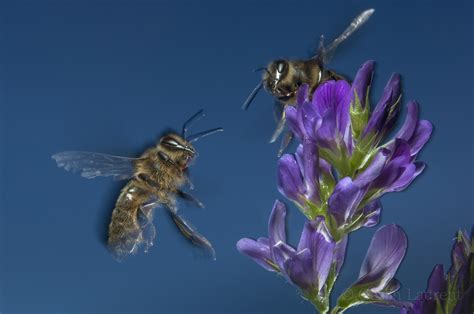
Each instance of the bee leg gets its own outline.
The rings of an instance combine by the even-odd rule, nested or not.
[[[283,110],[279,121],[275,130],[270,140],[270,144],[271,143],[275,142],[284,130],[286,125],[286,115],[284,110]]]
[[[291,131],[287,131],[282,140],[278,153],[277,157],[281,157],[284,152],[291,142],[293,138],[293,134]]]
[[[203,203],[193,196],[181,190],[177,190],[177,195],[184,200],[194,204],[195,205],[200,208],[204,208],[205,207]]]
[[[187,178],[186,176],[186,183],[188,186],[190,190],[193,190],[194,189],[194,185],[188,176]]]
[[[211,243],[185,220],[172,209],[168,208],[168,212],[176,225],[182,234],[193,244],[204,249],[215,261],[215,251]]]

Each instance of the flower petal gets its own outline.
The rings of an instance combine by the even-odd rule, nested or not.
[[[287,261],[293,259],[296,254],[296,252],[293,247],[292,247],[285,243],[281,241],[279,241],[274,245],[270,247],[272,253],[273,259],[280,269],[283,275],[288,279],[289,279],[288,274],[288,265]]]
[[[272,258],[269,245],[263,241],[256,241],[252,239],[247,238],[243,238],[237,242],[237,250],[241,253],[246,255],[253,259],[254,261],[265,269],[269,271],[276,271],[274,267],[271,266]]]
[[[312,257],[311,252],[307,249],[297,253],[293,258],[286,261],[285,266],[286,271],[288,276],[292,283],[293,283],[301,289],[305,291],[311,292],[314,288],[315,281],[314,280],[315,276],[314,271],[312,267]]]
[[[304,136],[300,127],[298,120],[298,109],[293,106],[286,106],[285,113],[286,118],[289,128],[298,138],[302,139]]]
[[[425,164],[421,162],[416,162],[416,163],[406,166],[401,175],[391,186],[387,191],[388,192],[398,192],[403,190],[408,187],[419,174],[424,170],[425,166]]]
[[[346,177],[338,182],[333,192],[328,201],[328,212],[335,218],[339,225],[341,225],[349,221],[359,204],[362,199],[363,195],[361,189],[358,185],[354,183],[350,177]]]
[[[434,268],[429,278],[427,292],[437,295],[438,295],[444,292],[446,288],[446,282],[444,268],[442,264],[437,264]]]
[[[316,135],[316,139],[318,143],[321,147],[326,148],[332,150],[337,150],[337,136],[336,129],[337,131],[336,118],[336,112],[333,110],[327,110],[322,117],[321,124],[317,131]]]
[[[457,304],[452,313],[455,314],[473,313],[474,309],[474,303],[473,305],[474,295],[474,285],[470,285],[472,286],[462,295],[461,299]]]
[[[366,186],[377,178],[380,174],[384,168],[391,152],[386,149],[381,149],[374,157],[367,168],[358,175],[354,181],[358,186],[362,187]]]
[[[357,95],[360,101],[362,108],[365,108],[367,95],[368,94],[368,90],[371,84],[374,70],[374,60],[369,60],[362,65],[358,71],[352,84],[352,89]],[[353,95],[353,92],[350,93]]]
[[[319,159],[317,147],[316,143],[306,138],[303,142],[303,160],[304,178],[306,189],[307,196],[309,200],[316,204],[320,204],[319,189],[319,177],[318,170],[319,166],[318,163]]]
[[[380,228],[373,237],[360,271],[359,278],[360,278],[355,285],[364,284],[371,284],[371,291],[376,292],[382,291],[395,274],[405,254],[407,246],[407,239],[405,234],[401,228],[396,225],[388,225]]]
[[[271,247],[275,246],[279,242],[286,242],[286,229],[285,231],[286,208],[285,204],[276,199],[270,216],[268,228],[269,239],[269,243]]]
[[[309,92],[309,86],[308,84],[304,84],[298,89],[296,97],[297,103],[297,104],[301,104],[307,100],[308,100]]]
[[[314,227],[311,223],[307,222],[306,222],[303,229],[299,242],[297,249],[298,252],[302,251],[307,249],[310,250],[312,246],[315,231]]]
[[[382,136],[389,132],[395,123],[398,116],[400,104],[399,100],[400,94],[400,76],[397,74],[393,74],[389,80],[389,81],[384,89],[383,94],[372,114],[363,133],[363,137],[373,134],[377,134],[380,140]]]
[[[405,170],[411,171],[413,175],[415,172],[415,168],[405,169],[410,165],[411,154],[410,153],[410,146],[405,141],[400,139],[396,139],[394,149],[394,151],[390,157],[383,170],[377,178],[372,182],[371,187],[380,189],[387,190],[391,189],[392,187],[403,174],[405,173],[405,176],[403,182],[398,182],[397,186],[403,185],[406,180],[408,180],[410,172],[405,172]]]
[[[322,217],[318,217],[313,221],[306,222],[300,240],[297,250],[298,254],[303,251],[309,250],[311,253],[311,271],[305,268],[308,276],[311,274],[310,281],[316,285],[317,283],[317,293],[322,288],[328,276],[332,263],[336,245],[329,233]]]
[[[364,222],[363,226],[366,227],[372,227],[378,224],[380,219],[381,209],[381,204],[379,200],[374,200],[362,209],[365,219],[364,217]]]
[[[334,251],[334,256],[333,258],[336,264],[336,274],[339,274],[345,259],[348,241],[348,235],[344,235],[340,241],[336,243],[336,245]]]
[[[409,143],[411,147],[411,151],[412,155],[414,155],[418,153],[423,147],[430,138],[433,131],[433,126],[430,121],[424,120],[420,120],[422,121],[419,121],[413,134],[409,141]]]
[[[322,145],[328,148],[333,147],[338,138],[346,140],[346,146],[350,130],[350,86],[345,80],[341,80],[337,81],[328,81],[320,85],[315,91],[312,104],[316,113],[323,119],[317,132],[317,136]]]
[[[404,140],[408,142],[411,138],[415,131],[418,121],[418,106],[416,102],[412,101],[410,101],[407,106],[407,113],[404,124],[402,126],[395,136],[395,138],[399,138]]]
[[[321,118],[315,109],[312,103],[306,100],[299,108],[298,115],[298,122],[301,129],[302,129],[303,137],[314,139],[316,138],[315,135],[316,130],[318,129],[321,123]]]
[[[278,189],[281,194],[292,200],[299,200],[302,195],[304,194],[305,190],[303,183],[303,179],[300,168],[297,161],[293,155],[289,154],[285,154],[279,159],[278,164],[278,183],[277,181]]]
[[[374,293],[370,295],[369,296],[370,301],[376,304],[382,305],[385,306],[389,306],[402,308],[410,305],[410,303],[408,302],[398,300],[388,293],[384,292],[380,292],[378,293]]]

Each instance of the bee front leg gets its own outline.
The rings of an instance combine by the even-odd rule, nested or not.
[[[190,190],[194,190],[194,185],[190,179],[190,178],[186,176],[185,181],[186,179],[186,184],[187,184]]]
[[[177,195],[184,200],[194,204],[195,205],[200,208],[204,208],[205,207],[203,203],[193,196],[181,190],[177,190]]]

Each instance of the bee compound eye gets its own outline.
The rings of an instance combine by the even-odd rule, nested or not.
[[[278,61],[277,64],[277,72],[279,73],[283,73],[286,69],[287,64],[286,63],[285,61]]]
[[[180,145],[173,139],[169,138],[168,138],[166,139],[162,142],[162,143],[167,146],[172,147],[176,147]]]

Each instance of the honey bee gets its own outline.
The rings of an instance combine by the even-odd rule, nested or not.
[[[275,142],[284,130],[286,119],[284,110],[286,106],[295,104],[297,91],[301,85],[307,84],[312,94],[317,87],[322,83],[329,80],[337,80],[344,79],[342,76],[331,70],[324,67],[338,46],[367,21],[374,12],[374,9],[370,9],[363,12],[355,18],[342,34],[335,39],[329,46],[324,47],[324,36],[321,36],[320,44],[316,55],[308,59],[294,60],[280,59],[269,63],[268,66],[260,68],[254,71],[263,71],[262,80],[253,90],[247,98],[242,107],[246,111],[250,104],[254,99],[258,92],[263,88],[275,97],[275,115],[278,122],[276,129],[271,138],[270,143]],[[283,139],[278,155],[281,155],[292,139],[292,133],[288,131]]]
[[[114,208],[108,230],[108,248],[116,259],[120,260],[129,255],[137,252],[143,246],[146,253],[153,244],[156,232],[152,221],[154,209],[159,206],[165,207],[176,225],[183,235],[195,245],[202,248],[214,258],[216,254],[211,243],[201,234],[196,231],[179,213],[175,198],[179,197],[194,204],[199,207],[203,207],[202,203],[194,197],[180,189],[187,184],[192,190],[193,186],[187,174],[188,167],[197,154],[193,143],[206,136],[224,130],[220,128],[215,128],[189,136],[187,134],[190,125],[204,116],[202,109],[184,123],[181,135],[170,133],[160,138],[156,145],[147,149],[139,158],[131,158],[88,152],[69,151],[58,153],[52,156],[58,166],[68,171],[80,172],[81,176],[90,179],[98,177],[111,177],[118,180],[129,180],[119,195]]]

